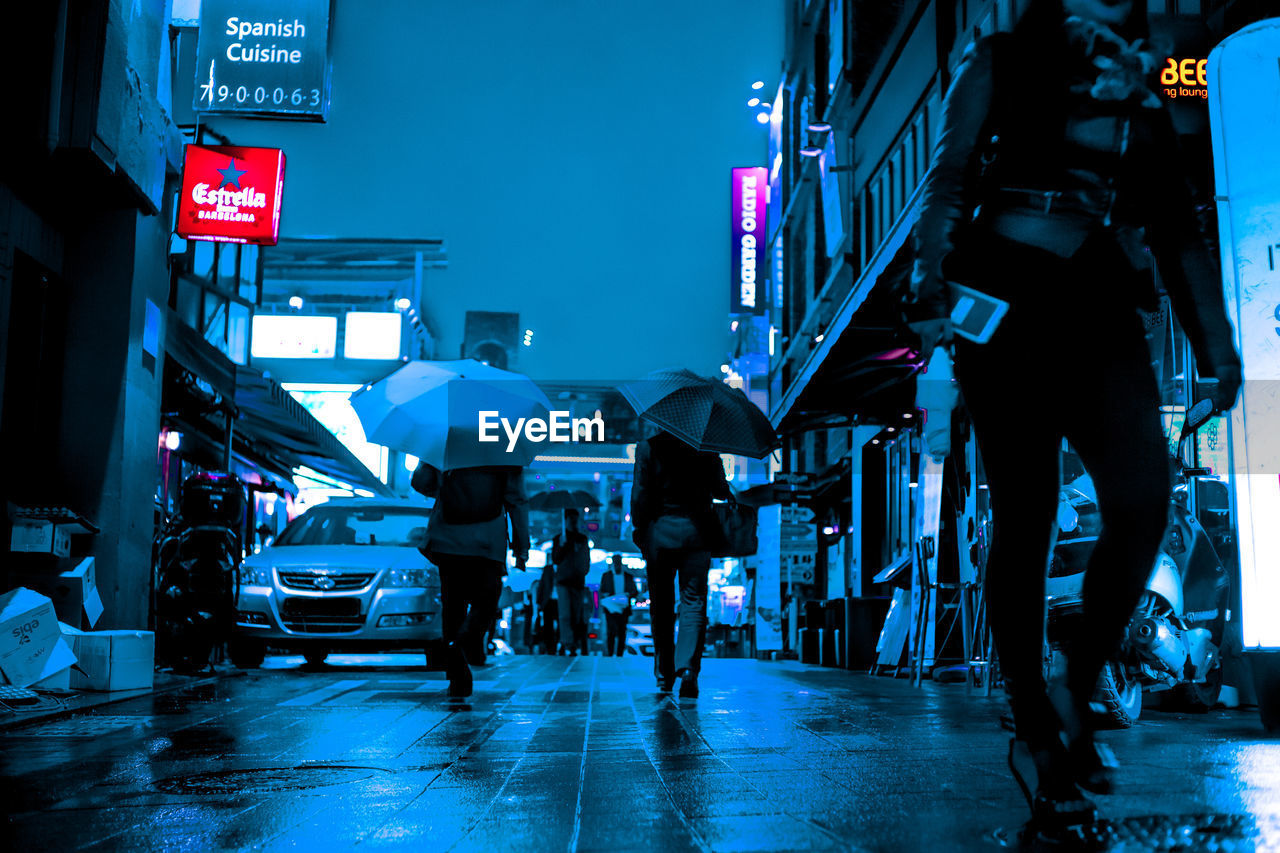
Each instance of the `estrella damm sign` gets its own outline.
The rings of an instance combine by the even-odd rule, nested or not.
[[[181,238],[269,245],[277,245],[285,158],[281,149],[232,146],[204,146],[186,145],[176,230]]]

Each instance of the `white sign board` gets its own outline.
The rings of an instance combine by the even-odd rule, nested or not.
[[[1274,617],[1280,607],[1280,162],[1275,131],[1280,125],[1280,18],[1254,24],[1224,40],[1210,55],[1208,68],[1209,104],[1226,303],[1243,360],[1245,384],[1240,402],[1230,416],[1230,478],[1238,527],[1245,647],[1280,647],[1280,620]]]
[[[782,650],[782,611],[780,565],[780,506],[774,505],[759,508],[758,517],[758,553],[751,558],[755,565],[754,603],[755,647],[757,652]]]

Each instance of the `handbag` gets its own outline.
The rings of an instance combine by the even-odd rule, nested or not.
[[[758,537],[757,532],[758,512],[756,507],[738,503],[735,499],[725,503],[716,503],[712,505],[716,518],[720,539],[710,550],[715,557],[742,557],[754,555],[758,549]]]

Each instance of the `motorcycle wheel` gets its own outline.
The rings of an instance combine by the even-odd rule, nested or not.
[[[310,666],[318,667],[324,664],[329,653],[327,649],[307,649],[303,652],[306,663]]]
[[[241,637],[233,637],[228,642],[228,652],[234,666],[240,669],[254,669],[261,666],[265,658],[265,645],[262,641]]]
[[[1187,683],[1179,685],[1175,692],[1178,708],[1194,713],[1207,713],[1216,705],[1222,688],[1223,676],[1221,661],[1206,675],[1204,683]]]
[[[1140,683],[1129,677],[1123,663],[1111,660],[1102,670],[1095,695],[1095,701],[1103,706],[1102,718],[1099,722],[1101,727],[1122,729],[1131,727],[1141,714],[1143,697]]]

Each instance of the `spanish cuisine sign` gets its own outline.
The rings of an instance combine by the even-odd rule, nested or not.
[[[186,145],[176,231],[182,238],[269,245],[277,245],[285,156],[280,149],[231,146],[210,146]]]
[[[194,109],[201,112],[265,115],[324,120],[329,106],[330,72],[329,52],[330,30],[330,0],[201,0]]]

